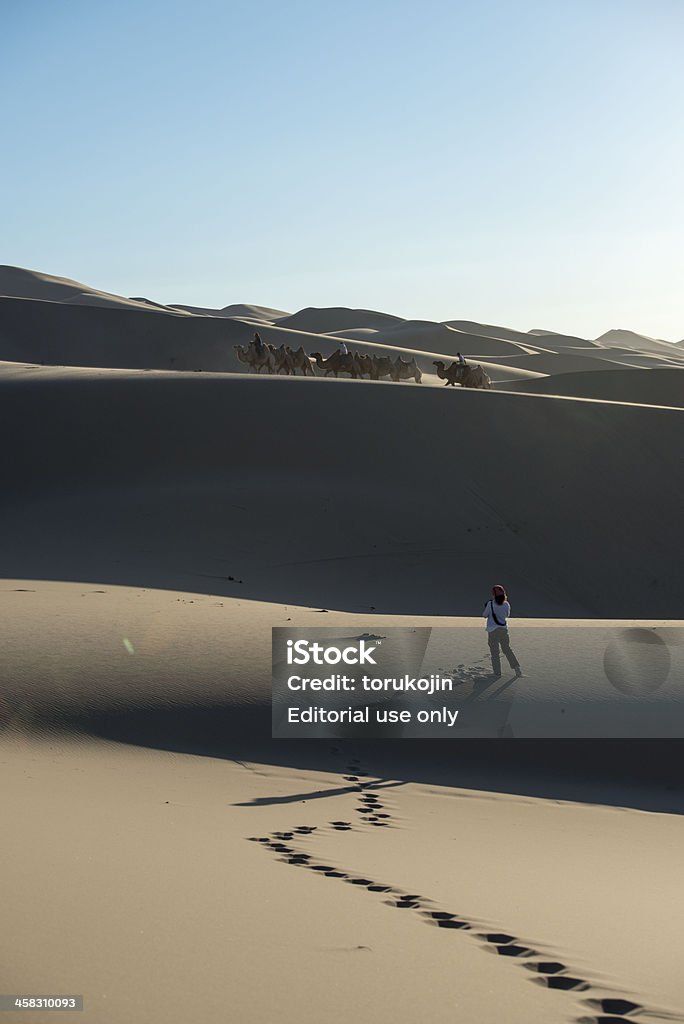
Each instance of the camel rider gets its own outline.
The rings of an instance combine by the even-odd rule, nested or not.
[[[260,356],[263,352],[264,346],[261,338],[258,332],[255,332],[253,341],[256,353]]]
[[[348,347],[344,341],[342,341],[340,345],[340,349],[342,354],[345,356],[349,355]]]
[[[466,365],[466,361],[464,356],[459,352],[457,352],[457,362],[460,366],[464,366]]]
[[[508,631],[507,620],[511,613],[511,608],[504,587],[496,584],[492,589],[492,596],[484,605],[482,615],[487,620],[486,625],[494,678],[501,678],[500,648],[506,657],[510,666],[515,672],[516,677],[522,676],[521,668],[515,655],[511,648]]]

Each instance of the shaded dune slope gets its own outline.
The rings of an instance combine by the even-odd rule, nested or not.
[[[84,377],[36,372],[0,383],[0,412],[6,437],[13,432],[17,441],[3,450],[2,560],[5,577],[105,581],[362,611],[432,614],[478,614],[484,581],[501,578],[510,588],[519,615],[677,616],[672,599],[672,566],[684,493],[679,461],[684,425],[677,411],[490,392],[467,392],[336,381],[171,374]]]
[[[582,397],[612,401],[662,405],[684,408],[684,375],[683,369],[638,369],[613,369],[598,373],[585,372],[561,374],[505,385],[507,389],[533,394]]]
[[[47,301],[5,297],[0,299],[0,358],[52,364],[129,368],[161,368],[230,370],[238,366],[231,344],[247,342],[255,329],[239,322],[209,317],[191,316],[180,312],[150,313],[135,309],[80,306]]]
[[[296,349],[303,345],[308,352],[319,351],[326,357],[339,347],[336,337],[289,329],[274,325],[221,316],[195,316],[158,312],[153,315],[136,309],[70,305],[50,301],[3,297],[0,301],[0,360],[61,365],[141,369],[161,369],[232,372],[246,370],[233,349],[236,344],[247,345],[257,327],[264,341],[277,346],[287,344]],[[434,374],[433,358],[449,360],[459,347],[424,349],[428,342],[437,344],[445,339],[440,336],[428,335],[422,339],[422,350],[409,347],[410,338],[398,335],[392,344],[380,342],[380,336],[372,335],[373,340],[364,340],[360,347],[365,351],[394,356],[400,353],[405,359],[415,356],[423,373]],[[480,360],[495,380],[523,379],[535,375],[535,371]]]

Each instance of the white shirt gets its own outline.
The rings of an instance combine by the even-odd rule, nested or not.
[[[495,602],[493,598],[486,603],[482,616],[487,618],[486,628],[487,632],[491,632],[503,626],[507,627],[507,619],[511,613],[511,608],[510,603],[506,600],[500,605]],[[499,621],[497,624],[493,616],[495,614]]]

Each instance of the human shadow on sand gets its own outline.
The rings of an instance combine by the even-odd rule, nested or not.
[[[238,802],[233,806],[263,806],[296,803],[304,801],[312,801],[318,799],[326,799],[339,796],[346,796],[359,790],[359,786],[347,786],[328,789],[320,789],[281,796],[273,796],[256,798],[250,801]],[[374,782],[372,786],[367,786],[368,792],[397,787],[405,784],[404,782],[392,781],[384,781],[380,783]]]
[[[684,813],[684,740],[601,739],[394,739],[325,738],[300,740],[271,738],[271,707],[267,703],[254,705],[170,706],[159,708],[120,708],[116,710],[34,718],[30,729],[43,732],[67,731],[145,747],[230,760],[239,763],[273,765],[297,769],[340,773],[340,765],[355,757],[372,766],[374,776],[389,780],[598,804],[669,813]]]

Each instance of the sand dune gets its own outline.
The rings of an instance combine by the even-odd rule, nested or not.
[[[302,344],[308,352],[320,351],[325,357],[339,347],[334,337],[285,329],[280,326],[230,317],[192,316],[157,313],[153,319],[137,309],[71,305],[46,301],[0,297],[0,360],[86,367],[237,372],[245,371],[234,350],[236,344],[247,345],[257,327],[264,341],[277,346],[287,344],[296,349]],[[405,339],[397,338],[397,345],[387,345],[378,341],[364,342],[362,350],[407,358],[415,355],[422,371],[437,383],[433,359],[451,360],[452,354],[442,350],[422,351],[399,344]],[[500,381],[526,379],[535,375],[535,371],[478,360]]]
[[[463,332],[444,324],[421,321],[408,321],[394,327],[378,331],[377,340],[385,344],[409,346],[418,349],[427,349],[444,352],[453,358],[458,352],[475,357],[489,357],[493,359],[512,352],[521,352],[519,347],[506,341]]]
[[[309,307],[286,317],[281,321],[280,326],[295,330],[321,334],[326,333],[335,333],[340,330],[363,328],[379,329],[402,323],[402,318],[388,314],[370,310],[352,309],[344,307],[321,308]]]
[[[633,348],[640,350],[646,350],[665,351],[670,347],[671,343],[639,334],[630,330],[620,329],[612,329],[597,338],[597,342],[606,347]]]
[[[547,335],[553,338],[556,345],[566,344],[571,345],[591,346],[593,342],[552,332],[536,331],[522,332],[499,326],[480,324],[470,321],[454,320],[445,322],[447,325],[464,333],[479,335],[483,337],[518,343],[524,346],[535,344],[535,336],[539,335],[543,337]]]
[[[348,743],[299,756],[290,746],[275,766],[262,759],[258,746],[242,743],[222,756],[202,757],[90,740],[37,739],[18,733],[2,746],[6,810],[15,826],[4,842],[6,894],[1,949],[17,989],[29,991],[39,963],[42,988],[84,992],[87,1018],[97,1024],[115,1024],[132,1018],[155,1022],[226,1021],[226,1005],[245,1024],[281,1021],[417,1020],[430,1008],[430,1020],[451,1024],[456,1014],[485,1023],[511,1023],[613,1016],[615,1009],[645,1009],[631,1020],[680,1020],[682,997],[678,955],[682,934],[676,851],[682,841],[682,817],[603,806],[583,790],[584,803],[473,792],[462,752],[448,775],[430,750],[364,749]],[[366,793],[387,824],[381,829],[363,821]],[[565,986],[529,969],[539,963],[551,965]],[[364,793],[348,780],[356,769],[363,771]]]
[[[11,682],[2,747],[5,810],[14,824],[2,843],[6,894],[0,950],[17,989],[30,990],[37,963],[45,990],[83,992],[88,1018],[99,1024],[117,1024],[133,1015],[153,1022],[224,1021],[226,1001],[246,1024],[272,1019],[293,1020],[401,1020],[430,1013],[435,1021],[453,1021],[454,1005],[486,1024],[500,1023],[502,1002],[513,1024],[643,1008],[627,1019],[679,1020],[684,999],[679,966],[682,926],[678,850],[683,837],[682,766],[678,747],[664,740],[657,744],[552,743],[318,742],[274,741],[268,738],[269,629],[272,623],[318,624],[317,610],[231,601],[196,593],[9,580],[0,591],[0,611],[14,638],[4,668]],[[325,620],[346,629],[368,625],[368,617],[331,614]],[[292,986],[315,963],[316,977]],[[409,970],[413,978],[407,995],[400,978]],[[540,962],[552,966],[550,973],[529,970]],[[550,987],[546,978],[575,979]],[[627,913],[631,927],[615,927]]]
[[[43,300],[80,305],[99,306],[110,308],[136,309],[144,311],[165,310],[168,308],[147,299],[131,299],[98,290],[67,278],[63,278],[11,266],[0,266],[0,296]]]
[[[684,365],[680,357],[675,353],[667,357],[662,357],[654,353],[632,350],[602,349],[574,350],[559,347],[556,352],[549,348],[526,354],[517,355],[507,360],[505,356],[496,357],[501,361],[510,361],[516,368],[533,370],[540,374],[556,375],[573,373],[614,371],[618,369],[639,368],[643,369]]]
[[[341,307],[286,313],[263,306],[163,307],[147,299],[125,299],[62,279],[6,267],[0,281],[0,423],[3,430],[0,615],[4,627],[0,735],[4,801],[2,991],[83,992],[86,1020],[95,1024],[207,1022],[399,1022],[664,1021],[683,1020],[681,858],[684,800],[680,721],[684,622],[676,575],[683,503],[682,347],[612,336],[595,341],[459,321],[442,324]],[[454,672],[468,723],[458,740],[270,739],[270,629],[287,625],[354,630],[430,626],[425,665]],[[256,326],[266,342],[330,354],[345,336],[360,350],[417,357],[424,384],[246,375],[233,348],[250,340]],[[508,585],[515,618],[510,628],[527,675],[490,681],[480,608],[494,579]],[[443,387],[431,362],[459,351],[486,367],[500,389],[479,392]],[[639,658],[657,647],[668,669],[642,701],[614,673],[654,683]],[[554,736],[554,740],[478,739],[481,708],[501,719],[498,736]],[[660,739],[647,742],[601,740],[609,731]]]
[[[678,411],[535,396],[330,380],[172,374],[149,374],[85,377],[28,370],[3,382],[0,409],[8,434],[18,421],[27,424],[11,452],[5,451],[4,488],[13,499],[3,512],[3,563],[8,574],[22,578],[84,579],[196,589],[324,606],[404,612],[468,613],[484,579],[501,575],[515,581],[516,599],[529,615],[611,615],[617,591],[624,615],[672,615],[671,566],[683,494],[677,442],[684,425]],[[507,424],[506,460],[492,459],[500,421]],[[661,511],[657,533],[649,529],[655,494]],[[532,456],[536,442],[549,445],[552,459]],[[594,509],[620,507],[620,517],[597,516]],[[271,508],[278,505],[278,529],[273,530]],[[35,451],[40,450],[40,475],[35,472]],[[363,518],[355,511],[362,495]]]
[[[236,368],[237,363],[232,346],[250,339],[254,329],[236,321],[192,316],[179,312],[142,312],[140,308],[86,306],[20,298],[0,298],[0,359],[86,366],[144,368],[214,369],[225,370]]]
[[[262,306],[241,303],[231,305],[218,309],[185,305],[171,305],[169,309],[184,311],[199,315],[232,318],[242,318],[270,323],[292,315],[284,311]]]
[[[509,390],[522,390],[528,393],[571,396],[617,401],[669,406],[684,408],[684,376],[683,369],[607,369],[600,373],[587,372],[560,374],[532,380],[528,382],[513,382],[509,385],[503,385]]]

